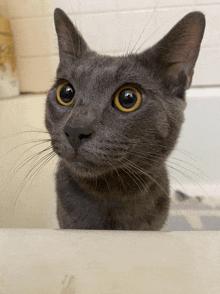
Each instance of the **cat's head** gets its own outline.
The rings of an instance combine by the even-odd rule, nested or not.
[[[58,39],[60,61],[57,72],[56,82],[48,93],[45,119],[46,127],[51,136],[53,149],[68,165],[74,173],[83,177],[93,177],[122,168],[131,168],[131,164],[145,163],[147,169],[160,164],[169,154],[176,143],[184,118],[183,112],[185,107],[185,90],[190,87],[194,67],[198,56],[205,25],[205,20],[203,14],[199,12],[194,12],[187,15],[161,40],[154,46],[142,53],[116,57],[100,55],[90,49],[83,38],[67,16],[61,9],[55,9],[55,23]]]

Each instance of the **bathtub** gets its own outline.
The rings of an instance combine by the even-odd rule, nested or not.
[[[57,160],[55,157],[44,166],[35,166],[37,161],[34,155],[49,146],[48,142],[39,145],[40,142],[31,143],[30,141],[48,138],[46,134],[32,131],[44,130],[44,111],[46,94],[39,95],[24,95],[10,99],[0,100],[1,126],[0,167],[0,185],[1,217],[0,224],[1,228],[58,228],[56,217],[56,202],[54,179],[54,174],[56,167]],[[185,111],[185,122],[177,146],[168,161],[170,176],[172,205],[168,222],[164,230],[205,230],[220,229],[220,223],[216,222],[220,217],[220,117],[220,88],[216,87],[209,88],[193,88],[187,91],[187,107]],[[217,226],[206,226],[207,222],[212,224],[212,218]],[[27,173],[34,167],[36,172]],[[41,153],[38,158],[43,158],[45,153]]]

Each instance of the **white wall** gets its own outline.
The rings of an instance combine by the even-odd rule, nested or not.
[[[21,91],[26,92],[32,92],[47,91],[53,81],[58,60],[57,42],[53,22],[53,12],[55,7],[59,7],[65,10],[80,30],[92,49],[94,49],[101,53],[120,54],[132,49],[139,38],[136,49],[148,38],[150,39],[145,43],[141,49],[145,49],[161,38],[177,21],[190,11],[199,10],[205,13],[207,21],[207,25],[204,39],[202,44],[202,48],[196,68],[193,85],[220,85],[220,0],[113,0],[106,1],[98,0],[7,0],[1,0],[0,9],[0,13],[10,18],[13,32],[17,57],[17,62],[18,70],[21,82]]]

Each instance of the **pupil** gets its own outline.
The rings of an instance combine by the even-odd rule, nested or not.
[[[62,100],[64,103],[68,103],[73,99],[75,92],[71,85],[66,84],[66,85],[63,86],[60,92],[60,96]]]
[[[137,96],[135,92],[136,91],[134,91],[130,89],[126,89],[122,91],[119,95],[119,101],[122,106],[127,109],[131,108],[136,104],[137,100]]]

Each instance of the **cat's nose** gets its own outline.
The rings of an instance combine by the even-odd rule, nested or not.
[[[79,147],[81,145],[88,140],[91,139],[92,135],[94,134],[94,130],[90,127],[79,127],[75,128],[67,125],[64,128],[64,132],[70,144],[77,150]]]

